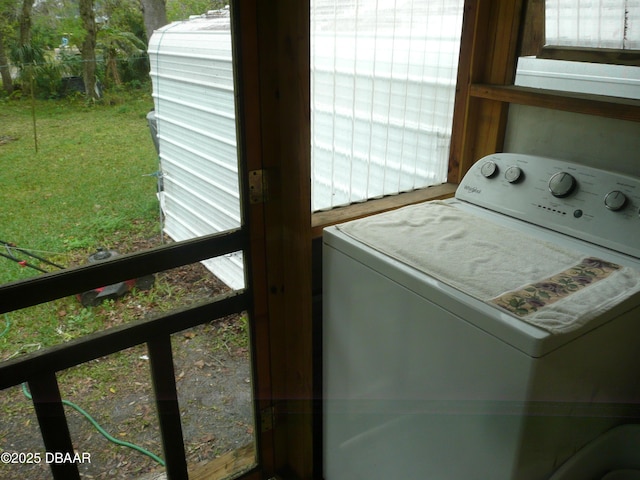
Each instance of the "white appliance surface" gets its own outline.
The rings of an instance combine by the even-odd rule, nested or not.
[[[355,479],[545,479],[578,449],[614,425],[640,419],[640,349],[636,348],[640,332],[640,294],[632,290],[581,326],[558,333],[537,327],[454,284],[455,270],[443,279],[428,273],[429,265],[408,264],[402,252],[407,233],[386,238],[354,238],[341,226],[325,229],[324,240],[323,374],[324,378],[324,470],[326,480]],[[485,247],[499,258],[477,267],[477,283],[487,282],[497,265],[521,265],[531,246],[543,241],[581,257],[594,257],[632,270],[640,270],[640,253],[636,239],[640,237],[640,179],[583,167],[561,161],[514,154],[494,154],[474,164],[448,205],[471,215],[485,223],[518,231],[517,241],[494,239]],[[464,239],[450,240],[453,253],[464,263]],[[364,219],[352,223],[366,227],[372,220]],[[529,258],[530,263],[545,263],[543,258]],[[351,230],[367,237],[367,228]],[[415,225],[415,232],[435,226]],[[445,242],[435,247],[446,252]],[[597,282],[585,288],[599,289]]]

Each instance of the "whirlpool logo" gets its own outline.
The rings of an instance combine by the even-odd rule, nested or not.
[[[466,185],[464,186],[464,190],[470,193],[480,194],[481,193],[481,189],[474,186]]]

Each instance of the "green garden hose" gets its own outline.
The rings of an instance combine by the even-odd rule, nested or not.
[[[96,429],[101,434],[109,441],[115,444],[133,449],[151,458],[162,466],[165,466],[165,462],[161,458],[149,451],[137,445],[124,441],[118,439],[112,436],[101,427],[93,417],[79,406],[67,400],[62,400],[62,403],[74,409],[84,416]],[[4,336],[8,331],[11,324],[8,316],[5,312],[4,316],[5,320],[5,329],[0,333],[0,337]],[[28,391],[26,383],[22,383],[22,388],[24,395],[30,400],[32,400],[32,396]]]
[[[133,449],[151,458],[159,464],[165,467],[165,463],[161,458],[149,451],[137,445],[124,441],[118,439],[112,436],[101,427],[93,417],[79,406],[67,400],[62,400],[62,403],[74,409],[84,416],[96,429],[99,433],[103,435],[106,439],[115,444]],[[22,383],[23,394],[29,399],[32,400],[32,396],[27,389],[26,383]]]
[[[1,334],[0,332],[0,337],[4,336],[8,331],[10,327],[10,321],[8,316],[5,312],[4,316],[5,320],[5,327]]]

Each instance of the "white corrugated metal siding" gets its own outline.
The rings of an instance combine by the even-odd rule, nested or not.
[[[640,0],[547,0],[545,8],[545,29],[547,45],[557,45],[622,49],[640,49]]]
[[[371,1],[313,0],[311,5],[312,169],[313,210],[318,210],[446,182],[463,5],[462,0],[385,0]]]
[[[165,218],[164,230],[174,240],[179,241],[239,227],[241,222],[240,209],[231,44],[228,16],[220,15],[173,23],[155,31],[149,42],[149,52],[161,166],[164,188],[162,201]],[[242,288],[244,284],[242,256],[239,253],[202,262],[219,278],[233,288]]]

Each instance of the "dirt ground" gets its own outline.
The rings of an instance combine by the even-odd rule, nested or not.
[[[172,336],[175,370],[188,465],[195,465],[215,458],[226,452],[253,442],[254,430],[250,359],[244,317],[236,314]],[[121,353],[129,366],[126,375],[118,376],[117,370],[122,368],[117,359],[101,358],[82,366],[80,374],[61,373],[58,377],[62,398],[77,405],[91,415],[105,431],[120,441],[128,442],[163,458],[150,377],[146,347],[142,345]],[[78,465],[83,479],[134,479],[164,471],[162,467],[145,453],[109,441],[78,411],[67,405],[65,411],[76,453],[89,453],[90,461]],[[19,386],[0,392],[0,452],[41,453],[41,463],[23,464],[0,463],[0,478],[9,480],[18,479],[42,480],[52,478],[45,456],[45,451],[32,405]],[[195,264],[167,273],[175,288],[189,291],[200,299],[218,294],[226,287],[199,264]],[[116,381],[97,378],[96,371],[115,373]],[[124,296],[118,305],[122,309],[137,308]]]

